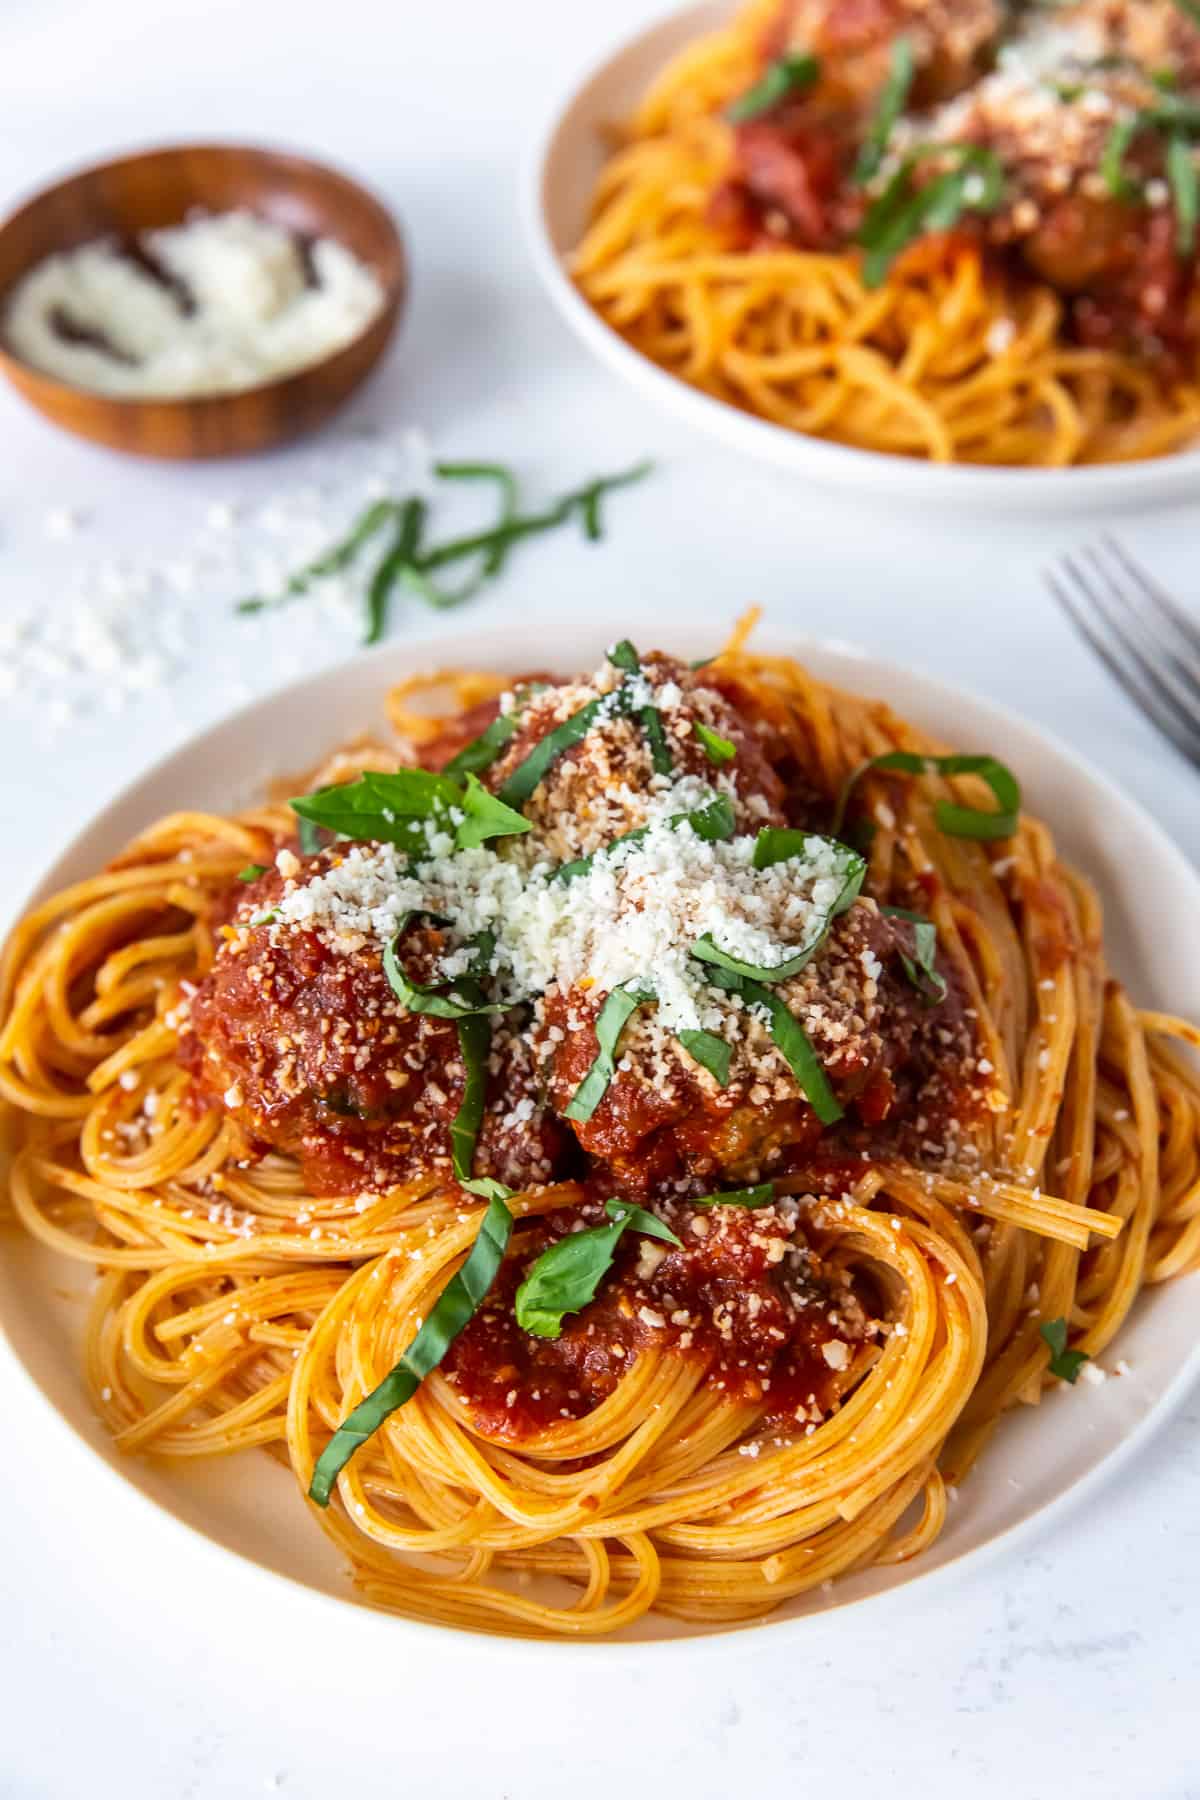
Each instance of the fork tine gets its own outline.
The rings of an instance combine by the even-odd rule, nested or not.
[[[1104,612],[1114,629],[1122,629],[1125,636],[1144,645],[1150,655],[1144,657],[1147,666],[1173,693],[1189,721],[1200,728],[1200,680],[1181,658],[1174,641],[1165,643],[1161,626],[1156,628],[1139,609],[1136,598],[1131,598],[1095,547],[1089,547],[1083,552],[1120,616],[1120,622],[1107,607],[1100,607],[1100,596],[1093,591],[1093,603]]]
[[[1061,558],[1061,567],[1074,582],[1093,609],[1104,621],[1123,652],[1135,665],[1142,679],[1142,685],[1152,690],[1159,703],[1158,712],[1165,707],[1194,742],[1200,743],[1200,718],[1195,707],[1180,698],[1162,672],[1147,658],[1121,618],[1117,617],[1095,585],[1089,586],[1085,573],[1071,556]],[[1117,600],[1124,604],[1120,591],[1113,588]]]
[[[1129,554],[1122,544],[1110,534],[1104,534],[1100,542],[1120,564],[1130,579],[1163,620],[1169,624],[1193,653],[1200,657],[1200,628],[1156,581]]]
[[[1155,701],[1152,694],[1147,694],[1096,631],[1053,568],[1044,572],[1044,578],[1053,596],[1078,634],[1098,658],[1113,679],[1135,706],[1174,746],[1193,765],[1200,768],[1200,740],[1182,729]]]

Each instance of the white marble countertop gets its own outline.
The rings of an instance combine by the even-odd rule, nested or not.
[[[348,626],[307,616],[247,639],[227,608],[238,589],[213,522],[227,502],[263,526],[254,542],[287,560],[289,518],[314,483],[333,481],[332,507],[363,486],[384,452],[352,432],[422,426],[444,455],[510,458],[540,493],[652,452],[661,462],[653,481],[613,502],[609,541],[598,551],[566,533],[523,554],[501,587],[452,621],[467,637],[482,616],[643,602],[649,636],[667,639],[672,617],[712,616],[714,636],[749,602],[805,632],[855,640],[1013,706],[1058,732],[1138,797],[1196,858],[1200,851],[1195,781],[1082,655],[1039,586],[1041,561],[1088,529],[1079,522],[990,523],[961,516],[893,517],[739,463],[649,410],[585,359],[536,290],[518,228],[514,186],[530,124],[569,73],[648,13],[647,0],[612,0],[593,17],[533,0],[441,7],[272,0],[116,0],[101,9],[55,0],[6,0],[0,25],[1,203],[103,152],[191,136],[273,141],[329,157],[364,177],[400,212],[416,268],[412,306],[384,372],[343,421],[306,448],[248,465],[172,467],[129,463],[61,437],[0,389],[0,668],[21,668],[0,700],[6,917],[55,848],[148,761],[251,692],[352,650]],[[0,1359],[9,1477],[0,1492],[0,1669],[7,1721],[0,1735],[0,1793],[15,1800],[74,1800],[85,1791],[137,1800],[201,1800],[278,1791],[293,1800],[434,1790],[445,1795],[601,1800],[617,1781],[634,1794],[821,1793],[850,1783],[871,1793],[1016,1797],[1200,1795],[1193,1666],[1200,1587],[1200,1395],[1182,1408],[1135,1467],[1025,1550],[875,1619],[868,1608],[780,1645],[738,1639],[726,1656],[578,1669],[568,1649],[537,1666],[405,1643],[384,1664],[373,1633],[352,1665],[324,1654],[318,1611],[286,1591],[269,1613],[234,1564],[221,1568],[100,1480]],[[78,585],[122,584],[149,557],[161,573],[174,556],[163,608],[186,605],[185,664],[145,694],[48,713],[5,640],[70,605]],[[1195,578],[1195,510],[1125,518],[1121,531],[1183,593]],[[441,624],[411,606],[392,627],[414,635]],[[79,528],[55,537],[65,507]]]

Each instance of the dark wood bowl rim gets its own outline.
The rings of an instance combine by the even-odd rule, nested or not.
[[[37,265],[30,262],[13,281],[0,288],[0,366],[21,383],[80,397],[122,411],[144,413],[149,409],[214,411],[253,395],[280,392],[336,368],[373,330],[390,330],[408,288],[408,262],[403,235],[396,220],[372,190],[340,168],[297,152],[261,144],[207,139],[159,144],[74,168],[21,200],[0,221],[0,240],[16,223],[50,199],[58,190],[78,180],[159,158],[184,154],[233,153],[287,165],[299,175],[315,175],[341,182],[377,216],[395,267],[390,269],[372,268],[384,291],[383,307],[353,338],[334,352],[291,373],[235,390],[213,394],[132,397],[106,394],[53,375],[26,361],[10,347],[2,331],[3,314],[10,290]]]

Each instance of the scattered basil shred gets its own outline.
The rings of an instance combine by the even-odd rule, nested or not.
[[[722,1088],[728,1086],[733,1048],[726,1040],[711,1032],[701,1029],[682,1029],[677,1034],[680,1042],[691,1057],[711,1074]]]
[[[616,1051],[621,1034],[632,1015],[640,1006],[650,1003],[654,997],[649,991],[631,986],[621,986],[607,995],[597,1016],[594,1027],[599,1048],[594,1061],[564,1111],[564,1116],[572,1121],[585,1122],[591,1118],[604,1095],[615,1072]]]
[[[1011,837],[1018,827],[1022,793],[1014,773],[991,755],[965,755],[925,756],[913,752],[897,751],[879,755],[862,764],[848,777],[839,795],[832,827],[833,835],[838,835],[844,822],[850,796],[857,782],[870,771],[893,772],[916,775],[934,773],[945,776],[977,774],[991,790],[998,804],[993,812],[939,799],[933,812],[938,828],[947,835],[990,841]]]
[[[734,759],[736,755],[736,747],[734,743],[700,721],[694,723],[694,733],[701,744],[710,763],[719,767]]]
[[[337,1477],[357,1450],[400,1407],[409,1401],[425,1377],[441,1363],[451,1345],[475,1314],[493,1283],[512,1235],[513,1218],[503,1198],[490,1198],[473,1246],[463,1266],[446,1285],[406,1351],[384,1380],[348,1414],[317,1461],[308,1495],[318,1506],[327,1507]]]
[[[891,135],[906,106],[915,71],[915,58],[911,39],[905,35],[895,39],[891,47],[889,73],[866,137],[859,152],[854,171],[854,181],[859,185],[866,185],[876,175],[883,161]]]
[[[567,1234],[542,1253],[531,1266],[515,1296],[515,1314],[519,1327],[535,1336],[556,1340],[561,1334],[564,1315],[581,1311],[594,1297],[600,1283],[612,1265],[618,1243],[628,1228],[680,1248],[680,1239],[653,1214],[627,1201],[610,1198],[604,1206],[611,1223]]]
[[[1059,1317],[1053,1320],[1043,1322],[1039,1328],[1040,1335],[1050,1349],[1049,1373],[1073,1386],[1084,1363],[1090,1360],[1088,1353],[1068,1347],[1068,1325],[1065,1318]]]
[[[767,113],[791,94],[805,90],[818,80],[820,65],[816,57],[806,53],[792,53],[780,57],[770,63],[760,79],[726,109],[726,117],[733,124],[746,123]]]

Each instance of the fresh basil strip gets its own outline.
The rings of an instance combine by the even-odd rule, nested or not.
[[[647,704],[638,709],[638,719],[649,746],[651,754],[651,762],[654,773],[667,776],[672,773],[674,765],[661,715],[657,707]]]
[[[674,829],[686,823],[697,836],[712,842],[725,840],[734,835],[736,823],[732,802],[725,796],[719,796],[704,807],[672,816],[667,821],[669,827]],[[598,851],[560,866],[554,873],[553,880],[570,881],[591,870]],[[628,846],[644,841],[651,827],[644,826],[619,836],[604,847],[603,854],[609,854],[620,845]]]
[[[652,767],[656,774],[671,774],[673,763],[660,713],[652,703],[637,708],[636,715],[650,747]],[[641,659],[634,645],[626,638],[613,645],[607,653],[607,660],[625,674],[637,674],[641,668]]]
[[[710,763],[719,767],[734,759],[736,755],[736,745],[731,741],[701,722],[697,720],[694,724],[694,733],[702,746]]]
[[[492,838],[526,833],[532,829],[531,823],[484,787],[474,772],[468,772],[461,805],[465,816],[455,831],[455,846],[460,849],[477,847]]]
[[[613,709],[613,695],[602,695],[591,701],[540,739],[511,773],[498,791],[500,799],[509,806],[518,807],[530,797],[559,756],[583,739],[597,719],[608,715]]]
[[[967,211],[991,212],[1000,204],[1004,190],[1003,168],[994,151],[969,143],[922,146],[907,157],[868,211],[856,239],[866,252],[862,274],[867,287],[877,287],[884,280],[895,258],[922,234],[949,231]],[[914,178],[920,163],[932,154],[952,164],[920,186]]]
[[[490,1177],[476,1177],[474,1178],[459,1178],[459,1185],[465,1190],[486,1200],[498,1199],[506,1201],[513,1197],[514,1190],[502,1183]]]
[[[630,640],[624,639],[613,644],[606,653],[606,657],[610,664],[625,673],[637,673],[641,668],[640,656]]]
[[[612,1223],[565,1235],[538,1257],[515,1294],[515,1315],[520,1328],[542,1338],[558,1339],[564,1315],[581,1311],[594,1297],[601,1280],[612,1266],[617,1245],[628,1228],[681,1248],[679,1238],[653,1214],[628,1202],[610,1198],[604,1207]]]
[[[821,67],[817,58],[806,53],[792,53],[778,58],[769,65],[760,80],[726,108],[726,117],[732,124],[741,124],[764,115],[791,94],[809,88],[818,78]]]
[[[266,866],[255,863],[250,863],[237,873],[236,879],[240,882],[248,884],[256,880],[266,873]]]
[[[243,614],[255,613],[275,607],[303,594],[317,581],[346,568],[370,539],[400,512],[398,503],[390,499],[380,499],[368,506],[354,523],[347,535],[291,576],[280,595],[272,597],[253,597],[237,603],[235,610]]]
[[[1200,0],[1174,0],[1177,9],[1195,25],[1200,28]]]
[[[691,1198],[686,1203],[692,1206],[731,1206],[750,1209],[758,1209],[772,1205],[775,1198],[775,1183],[768,1182],[738,1190],[713,1193]]]
[[[290,801],[298,816],[349,838],[393,843],[416,855],[429,852],[428,823],[450,829],[450,808],[461,810],[463,816],[454,829],[456,849],[476,847],[494,837],[524,833],[531,829],[529,822],[486,789],[473,772],[467,772],[465,788],[448,775],[405,769],[393,774],[366,770],[357,782],[333,786]]]
[[[456,1177],[461,1183],[471,1180],[475,1147],[482,1121],[486,1094],[487,1064],[491,1038],[491,1026],[488,1018],[477,1013],[457,1018],[456,1027],[465,1073],[464,1089],[459,1108],[450,1126],[452,1165]]]
[[[463,1266],[446,1285],[406,1351],[385,1379],[347,1415],[316,1463],[308,1496],[322,1508],[328,1505],[336,1479],[359,1447],[399,1408],[413,1396],[423,1379],[440,1364],[453,1342],[471,1320],[492,1286],[511,1238],[513,1219],[503,1199],[493,1196],[484,1213],[476,1240]]]
[[[500,529],[508,528],[519,513],[519,491],[516,479],[511,470],[501,464],[486,462],[439,462],[434,465],[434,473],[441,479],[472,481],[491,481],[498,486],[500,501]],[[484,578],[493,578],[501,572],[510,544],[502,538],[485,553],[482,569]]]
[[[937,801],[934,811],[935,823],[944,834],[988,841],[1011,837],[1018,827],[1022,793],[1017,779],[1006,766],[990,755],[923,756],[913,752],[895,751],[872,758],[853,772],[845,782],[837,802],[832,830],[836,837],[844,821],[850,793],[863,775],[873,770],[919,775],[933,772],[943,775],[976,774],[986,782],[997,802],[997,811],[990,812],[943,800]]]
[[[732,1056],[732,1047],[726,1040],[706,1030],[698,1029],[683,1029],[677,1033],[680,1042],[691,1057],[711,1074],[722,1088],[728,1086]]]
[[[653,1000],[654,996],[647,990],[626,986],[613,990],[605,999],[595,1022],[595,1031],[599,1048],[595,1059],[564,1111],[565,1118],[584,1123],[590,1119],[602,1099],[615,1072],[616,1049],[624,1027],[637,1009]]]
[[[770,1034],[818,1119],[824,1124],[831,1125],[843,1116],[843,1110],[837,1100],[823,1068],[802,1026],[780,999],[756,981],[715,967],[710,977],[713,984],[727,991],[737,993],[750,1004],[760,1006],[768,1015]]]
[[[425,825],[431,820],[439,820],[448,828],[448,808],[462,806],[463,792],[456,782],[446,776],[413,769],[390,774],[367,770],[354,782],[327,787],[309,795],[292,798],[290,805],[300,818],[351,839],[393,843],[411,852],[429,849]]]
[[[428,510],[425,501],[418,497],[411,497],[401,506],[398,526],[392,547],[383,558],[371,579],[366,598],[366,621],[363,643],[370,646],[380,640],[386,628],[391,595],[397,582],[418,554]]]
[[[318,853],[320,849],[319,828],[312,819],[300,816],[298,822],[298,842],[302,855],[313,855]]]
[[[1200,208],[1200,188],[1193,147],[1181,133],[1175,132],[1169,137],[1166,153],[1166,171],[1172,194],[1176,218],[1176,248],[1180,256],[1189,257],[1195,249]]]
[[[912,40],[905,35],[894,40],[891,49],[889,75],[880,96],[874,117],[856,162],[853,179],[858,186],[868,183],[877,173],[883,161],[891,135],[906,106],[915,71],[915,61]]]
[[[1064,1317],[1041,1323],[1039,1330],[1040,1334],[1050,1350],[1049,1372],[1056,1377],[1074,1385],[1083,1364],[1090,1360],[1088,1353],[1075,1349],[1068,1348],[1068,1324]]]
[[[503,1004],[485,1004],[479,987],[477,974],[469,973],[455,980],[423,984],[413,982],[401,964],[398,947],[403,936],[414,920],[423,919],[435,926],[446,925],[450,922],[438,915],[410,910],[401,917],[394,937],[384,950],[382,959],[384,972],[393,991],[408,1011],[446,1019],[461,1020],[476,1016],[500,1014],[510,1009]],[[486,964],[491,954],[491,943],[477,941],[474,963],[477,969]]]
[[[753,859],[753,868],[763,870],[779,862],[805,856],[810,841],[824,842],[820,834],[791,828],[763,827],[757,834]],[[851,847],[838,844],[837,849],[845,856],[859,856]],[[840,904],[838,910],[846,910]]]
[[[420,563],[421,571],[428,573],[454,561],[499,549],[506,553],[512,544],[527,536],[539,534],[566,522],[578,511],[583,518],[587,535],[593,538],[601,536],[599,506],[602,498],[612,491],[642,480],[654,465],[649,461],[645,461],[611,476],[603,476],[563,496],[542,513],[516,516],[492,529],[451,541],[423,554]]]
[[[900,907],[886,906],[881,909],[883,916],[902,919],[913,927],[914,956],[910,957],[904,950],[898,952],[906,976],[928,1004],[937,1004],[944,1000],[947,990],[947,982],[936,967],[937,937],[936,926],[927,917]]]
[[[719,947],[707,933],[691,946],[691,954],[702,961],[739,976],[772,983],[783,981],[800,972],[813,959],[825,942],[835,920],[855,902],[861,889],[866,870],[865,860],[856,852],[840,845],[838,849],[842,854],[843,883],[838,895],[827,911],[818,914],[804,943],[784,960],[775,965],[759,965],[740,960]]]
[[[1125,159],[1135,137],[1144,127],[1145,121],[1141,113],[1136,113],[1117,120],[1107,137],[1099,165],[1099,172],[1110,193],[1119,198],[1136,198],[1140,193],[1139,184],[1129,178],[1124,169]]]
[[[472,773],[481,773],[491,766],[500,756],[518,729],[518,721],[515,714],[499,714],[484,731],[445,765],[443,773],[453,778]]]

